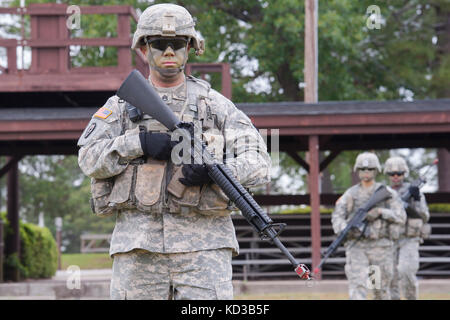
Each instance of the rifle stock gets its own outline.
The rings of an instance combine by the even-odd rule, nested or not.
[[[138,108],[143,112],[151,116],[160,122],[170,130],[181,129],[183,138],[194,139],[193,150],[196,155],[200,155],[208,170],[208,173],[214,182],[221,188],[231,201],[241,210],[242,214],[249,224],[253,226],[263,240],[269,240],[277,246],[286,256],[301,279],[310,280],[310,270],[303,264],[299,264],[292,255],[279,240],[278,236],[283,228],[283,224],[275,224],[271,219],[260,207],[253,198],[235,178],[227,166],[216,161],[206,148],[205,144],[196,137],[192,137],[190,133],[183,124],[166,104],[162,100],[139,71],[133,70],[123,83],[117,92],[117,96]],[[282,227],[277,232],[276,227]]]

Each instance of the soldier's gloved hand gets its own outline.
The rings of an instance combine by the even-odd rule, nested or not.
[[[372,208],[367,214],[366,219],[369,221],[373,221],[377,219],[381,214],[381,210],[378,209],[380,208]]]
[[[418,187],[416,186],[410,186],[409,189],[409,191],[411,195],[414,199],[414,200],[419,201],[420,199],[420,192]]]
[[[183,184],[187,186],[201,186],[208,183],[212,181],[212,180],[208,174],[208,171],[205,165],[199,164],[190,164],[182,166],[182,172],[184,176],[183,178],[179,178],[179,181]]]
[[[171,152],[173,147],[179,142],[175,141],[171,141],[171,137],[168,133],[146,132],[140,132],[139,135],[141,146],[145,156],[149,156],[157,160],[169,160],[171,156]]]

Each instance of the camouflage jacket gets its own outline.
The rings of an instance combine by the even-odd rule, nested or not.
[[[401,237],[415,238],[418,237],[425,237],[429,236],[424,234],[431,232],[429,231],[424,231],[424,225],[429,221],[430,215],[426,200],[424,194],[420,191],[420,199],[417,201],[411,197],[408,202],[409,207],[406,210],[407,216],[407,220],[405,226],[401,232]],[[407,192],[411,184],[407,182],[405,182],[396,190],[400,197]]]
[[[181,165],[175,165],[170,161],[158,161],[151,158],[144,158],[139,138],[139,131],[143,129],[150,131],[167,132],[166,128],[155,119],[145,114],[141,120],[133,122],[128,115],[125,104],[116,96],[112,96],[106,103],[92,118],[78,142],[80,147],[78,161],[80,167],[85,174],[92,178],[92,200],[104,200],[105,213],[117,213],[115,229],[111,241],[110,254],[129,251],[135,248],[140,248],[155,252],[187,252],[228,247],[238,251],[238,246],[230,214],[234,208],[224,193],[214,184],[201,187],[185,187],[178,182],[181,172]],[[174,88],[155,88],[159,95],[181,120],[194,123],[201,129],[201,137],[218,161],[224,161],[241,184],[245,187],[253,187],[269,183],[271,163],[264,141],[247,116],[235,107],[232,102],[210,87],[207,82],[188,76],[185,82]]]
[[[389,187],[387,188],[393,197],[379,203],[375,208],[378,208],[380,214],[377,219],[368,222],[366,232],[362,238],[363,239],[373,240],[386,239],[390,240],[399,238],[399,227],[405,223],[406,219],[406,214],[401,201],[397,193]],[[348,222],[356,212],[358,208],[362,207],[366,203],[373,193],[381,184],[376,182],[371,188],[365,188],[359,183],[346,190],[344,194],[339,198],[331,217],[333,229],[336,234],[340,233],[346,226]],[[360,234],[351,233],[347,239],[353,239],[358,238]]]

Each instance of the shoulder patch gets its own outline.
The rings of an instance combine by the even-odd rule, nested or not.
[[[99,117],[97,118],[105,119],[109,117],[112,113],[112,111],[105,107],[101,107],[94,115],[94,117]]]
[[[97,125],[95,122],[93,122],[86,131],[85,135],[84,136],[84,137],[86,140],[89,136],[95,129]]]

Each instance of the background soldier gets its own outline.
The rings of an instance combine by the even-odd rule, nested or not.
[[[429,212],[425,197],[420,191],[417,186],[412,186],[409,182],[404,182],[404,178],[409,176],[409,169],[405,160],[400,157],[391,157],[386,161],[384,171],[389,177],[391,187],[398,192],[401,197],[404,194],[409,190],[411,197],[407,202],[408,206],[406,210],[407,216],[406,225],[401,230],[399,240],[395,242],[395,262],[394,277],[391,286],[391,299],[400,299],[402,293],[403,297],[409,300],[416,300],[418,297],[418,282],[416,276],[419,266],[419,243],[423,243],[423,238],[428,236],[430,230],[426,224],[429,219]]]
[[[110,254],[114,259],[111,286],[111,299],[233,299],[231,258],[238,253],[238,245],[230,214],[233,207],[227,197],[211,180],[203,164],[174,165],[175,143],[163,125],[113,95],[93,117],[79,141],[79,164],[84,173],[92,178],[92,208],[99,216],[117,213],[115,228],[111,239]],[[183,70],[192,46],[198,56],[204,52],[204,44],[195,31],[193,18],[185,8],[171,4],[150,5],[140,16],[132,45],[133,49],[138,48],[147,56],[151,71],[149,81],[165,102],[183,122],[192,122],[200,130],[202,138],[219,161],[225,157],[223,150],[229,151],[225,162],[243,187],[253,187],[267,183],[270,179],[271,162],[264,142],[248,117],[234,106],[232,102],[211,88],[207,82],[191,77],[186,77]]]
[[[346,257],[345,271],[349,284],[349,299],[367,299],[367,289],[374,289],[374,299],[390,299],[389,286],[393,276],[394,263],[393,258],[393,242],[392,238],[396,238],[392,226],[396,224],[405,224],[406,215],[401,202],[396,192],[389,188],[392,197],[380,203],[368,212],[367,217],[368,224],[364,230],[355,229],[350,232],[345,243]],[[334,232],[338,234],[344,229],[357,210],[365,204],[373,193],[382,184],[375,182],[376,173],[382,171],[377,157],[374,153],[365,152],[357,156],[353,171],[358,171],[360,182],[347,190],[338,200],[332,215],[332,224]]]

